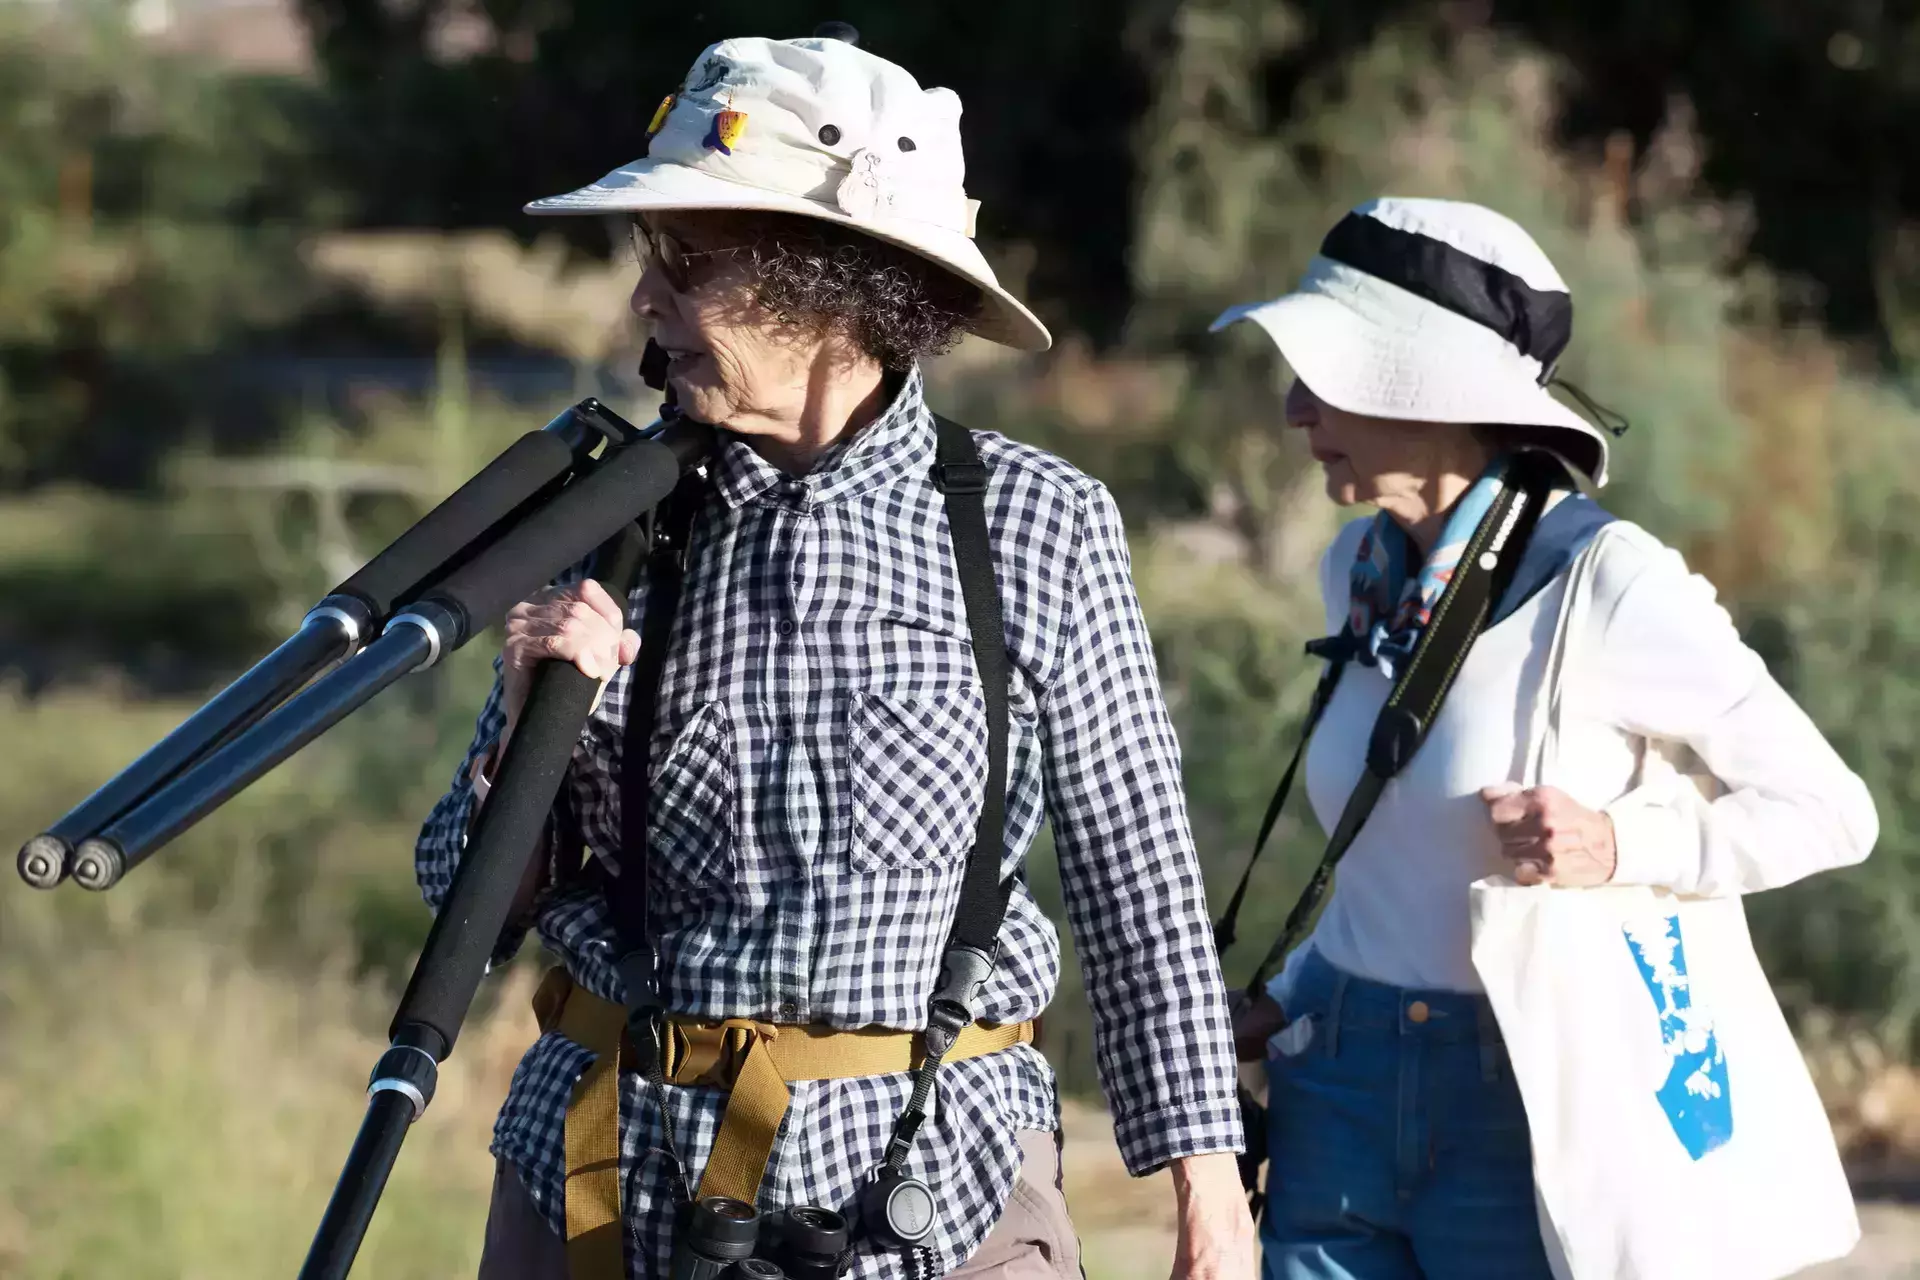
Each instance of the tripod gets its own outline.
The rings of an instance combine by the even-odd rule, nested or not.
[[[51,890],[67,879],[101,892],[188,828],[404,676],[431,667],[568,567],[593,554],[592,573],[622,600],[637,580],[653,540],[651,513],[713,451],[713,429],[680,417],[669,402],[660,421],[641,431],[590,398],[523,438],[312,609],[298,632],[20,851],[17,870],[32,886]],[[528,699],[389,1029],[389,1044],[372,1071],[367,1110],[301,1271],[302,1280],[347,1276],[410,1125],[424,1113],[482,979],[599,686],[568,663],[549,661],[535,671]]]

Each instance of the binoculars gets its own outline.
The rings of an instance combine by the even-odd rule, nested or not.
[[[842,1214],[816,1206],[798,1206],[762,1216],[753,1205],[730,1197],[708,1196],[682,1208],[671,1261],[671,1280],[836,1280],[844,1272],[849,1242],[849,1227]]]

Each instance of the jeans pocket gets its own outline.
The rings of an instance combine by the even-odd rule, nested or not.
[[[1266,1042],[1269,1061],[1286,1061],[1296,1059],[1304,1055],[1317,1039],[1321,1023],[1321,1015],[1314,1013],[1305,1013],[1291,1019]]]

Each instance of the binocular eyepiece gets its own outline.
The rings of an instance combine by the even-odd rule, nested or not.
[[[727,1197],[704,1197],[682,1209],[672,1257],[671,1280],[839,1280],[848,1256],[849,1233],[847,1221],[837,1212],[816,1206],[798,1206],[762,1216],[752,1204]]]

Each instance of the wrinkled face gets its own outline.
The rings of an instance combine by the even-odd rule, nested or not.
[[[1476,474],[1484,463],[1485,451],[1470,427],[1371,417],[1346,412],[1324,402],[1298,377],[1285,398],[1286,423],[1306,432],[1312,455],[1323,467],[1328,498],[1342,506],[1366,503],[1393,509],[1408,499],[1422,500],[1437,477],[1450,473]]]
[[[750,433],[765,419],[779,416],[805,397],[809,373],[826,337],[800,326],[780,324],[756,302],[751,230],[723,213],[673,213],[648,216],[638,240],[644,267],[630,303],[635,316],[652,327],[652,336],[670,358],[668,381],[682,411],[698,421]]]

